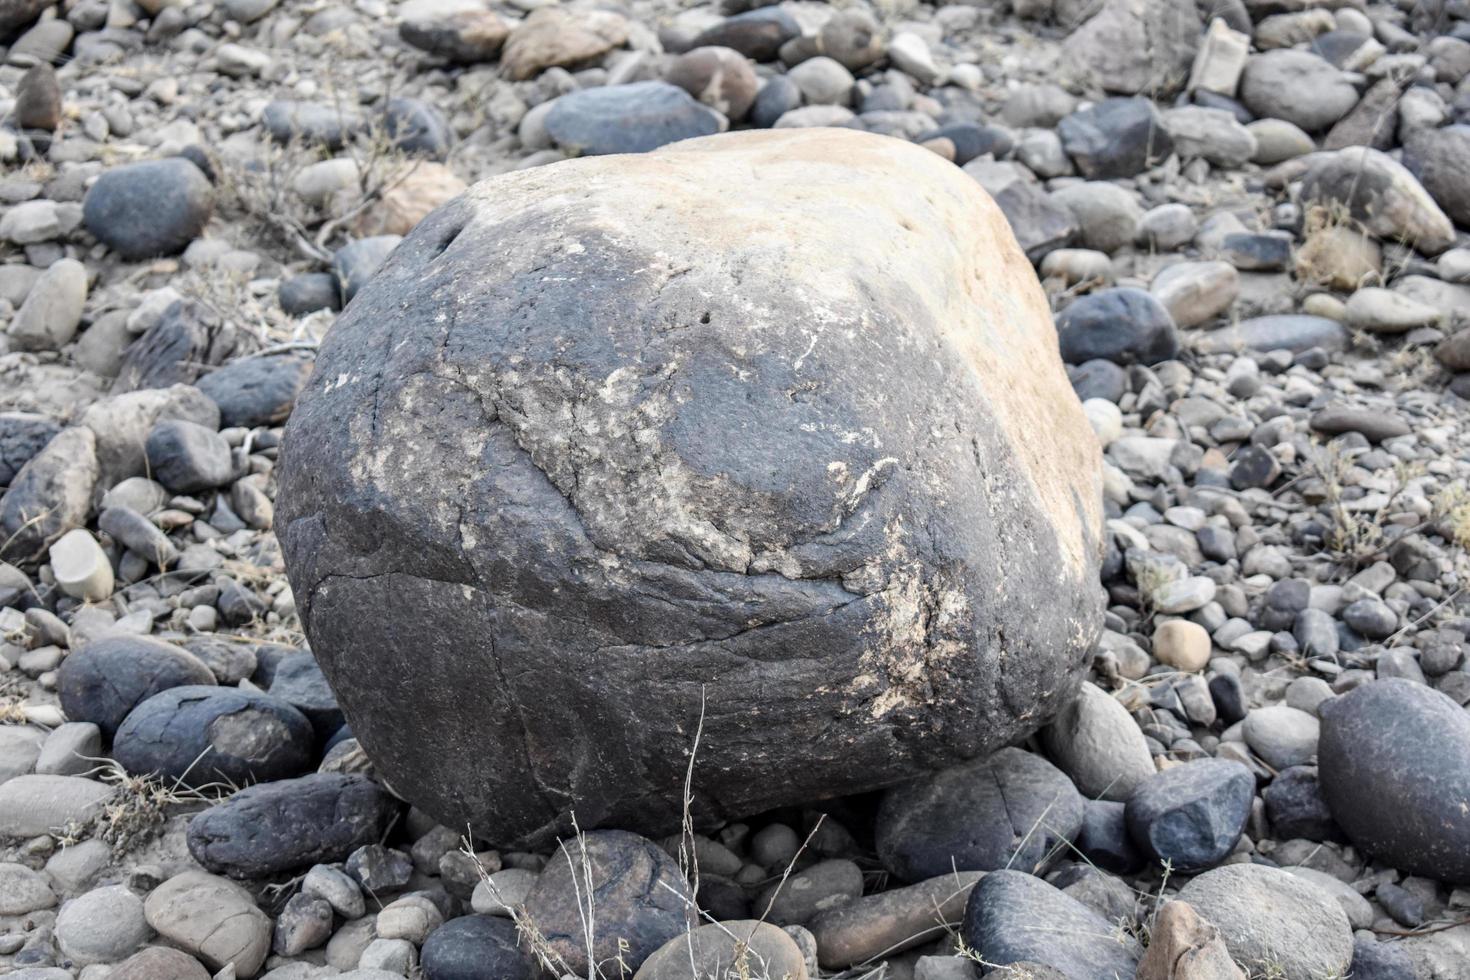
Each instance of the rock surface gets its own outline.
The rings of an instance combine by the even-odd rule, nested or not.
[[[933,321],[915,317],[911,289],[929,289],[928,273],[905,281],[903,296],[874,304],[867,274],[896,255],[871,236],[873,222],[890,222],[896,235],[940,234],[956,271],[988,283],[1025,261],[976,185],[928,153],[866,135],[819,132],[722,138],[641,159],[636,180],[620,161],[591,161],[485,183],[420,227],[354,306],[319,355],[317,378],[356,373],[381,385],[308,385],[291,420],[282,490],[283,546],[314,647],[357,735],[398,790],[453,821],[469,817],[493,840],[544,837],[565,817],[569,797],[538,782],[538,770],[572,772],[579,819],[659,830],[676,818],[682,745],[654,732],[698,718],[698,692],[679,678],[733,656],[745,663],[711,704],[751,684],[768,692],[762,734],[727,762],[740,778],[700,784],[696,814],[752,812],[790,798],[883,785],[1029,730],[1071,690],[1097,607],[1084,579],[1096,556],[1091,436],[1074,407],[1041,396],[1065,383],[1045,340],[1041,295],[1021,288],[1008,301],[1027,311],[1028,329],[967,304],[959,321],[942,311],[959,297],[933,282]],[[477,242],[531,226],[561,228],[571,250],[547,239],[545,260],[578,277],[608,266],[642,268],[644,250],[674,248],[686,256],[603,294],[611,321],[644,336],[623,314],[627,302],[681,328],[664,334],[653,374],[624,360],[623,342],[587,334],[563,371],[505,372],[567,330],[541,271],[528,279],[509,266],[505,288],[539,298],[514,346],[468,328],[446,345],[438,327],[400,335],[392,368],[363,361],[378,349],[362,332],[392,329],[406,295],[430,303],[455,261],[476,262]],[[904,309],[887,330],[911,330],[922,365],[974,393],[952,409],[967,455],[943,454],[892,410],[867,418],[855,396],[879,368],[909,373],[862,334],[834,346],[799,311],[816,299],[842,323]],[[753,164],[826,169],[860,207],[872,253],[841,246],[849,273],[794,287],[843,236],[841,224],[811,213],[773,176],[728,227],[689,220],[724,170]],[[748,297],[761,277],[771,347],[743,354],[719,340],[742,320],[717,298],[731,287],[724,266],[699,267],[710,236],[743,236],[757,212],[764,224],[724,261],[736,263]],[[944,535],[910,534],[932,493],[982,459],[1035,490],[947,500]],[[387,591],[421,597],[439,625],[407,660],[371,622]],[[742,440],[785,430],[811,461],[777,481],[749,471]],[[1034,388],[1019,392],[992,376],[982,346],[1002,338],[1032,350]],[[620,651],[549,700],[542,658],[551,648],[579,663],[596,648]],[[486,687],[461,655],[465,643],[480,648],[494,636],[494,675],[535,686],[536,712],[517,712],[532,688]],[[880,204],[898,173],[936,180],[931,211]],[[612,388],[584,403],[605,421],[570,431],[554,405],[611,379]],[[1048,560],[989,564],[1021,519]],[[417,698],[433,699],[460,720],[387,741],[386,733],[418,726]],[[606,189],[595,209],[566,209],[554,192],[566,179]],[[445,504],[433,504],[412,460],[421,448],[439,460]],[[606,440],[629,424],[647,432],[653,454],[631,459]],[[684,204],[629,221],[631,202],[666,187]],[[740,716],[713,713],[705,725],[713,746],[750,729]],[[468,485],[519,505],[482,514],[459,506]],[[934,731],[895,753],[889,727],[923,717]],[[468,774],[436,744],[451,729],[456,744],[481,746]],[[606,714],[635,692],[645,720],[636,732]],[[998,673],[987,644],[1022,645],[1034,653]],[[496,571],[510,552],[530,562],[515,585]],[[855,425],[880,425],[877,447],[840,436]],[[497,293],[476,293],[474,318],[497,317]],[[361,493],[391,508],[371,518],[349,502]],[[697,611],[664,601],[691,591],[711,597]],[[805,421],[796,428],[781,385],[794,385]],[[489,443],[469,447],[461,427],[489,425]],[[576,730],[597,731],[597,762],[585,757]],[[905,468],[916,453],[930,460],[921,487]],[[742,405],[743,430],[724,418],[733,397]],[[366,556],[352,540],[359,532],[383,543]],[[633,759],[657,780],[623,779]],[[1022,612],[1045,593],[1047,617]],[[429,415],[413,409],[421,396],[442,406]],[[661,666],[652,678],[646,664],[654,646]],[[822,747],[843,742],[841,765]],[[803,767],[797,750],[827,761]]]

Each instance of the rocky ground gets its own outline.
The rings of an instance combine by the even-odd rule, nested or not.
[[[237,977],[518,978],[532,975],[962,977],[1470,979],[1470,603],[1465,596],[1470,516],[1470,6],[1299,0],[1016,0],[1012,6],[904,2],[701,6],[360,0],[351,6],[290,0],[0,0],[0,257],[0,823],[0,972],[25,980]],[[381,786],[307,647],[272,527],[281,431],[333,317],[419,219],[478,179],[583,153],[634,152],[731,128],[849,126],[912,141],[955,163],[996,198],[1053,300],[1063,359],[1104,454],[1107,611],[1087,682],[1073,703],[1025,744],[882,793],[794,807],[662,842],[600,829],[536,853],[465,840]]]

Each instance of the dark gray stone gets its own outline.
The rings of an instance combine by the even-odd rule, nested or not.
[[[919,135],[914,141],[922,144],[935,139],[948,139],[955,148],[955,163],[961,166],[978,157],[989,154],[998,159],[1009,154],[1015,143],[1009,132],[997,128],[971,123],[955,123]]]
[[[952,871],[987,871],[1008,867],[1029,871],[1039,870],[1075,839],[1083,823],[1083,800],[1069,779],[1046,759],[1016,748],[1005,748],[984,759],[958,766],[889,790],[880,804],[875,827],[876,850],[885,868],[903,881],[918,882]]]
[[[399,235],[381,235],[353,241],[337,250],[333,258],[333,273],[337,281],[339,291],[345,303],[351,301],[356,294],[377,272],[403,239]]]
[[[191,788],[221,782],[237,786],[298,776],[313,768],[315,738],[310,724],[302,714],[281,699],[260,692],[209,685],[175,687],[152,696],[137,705],[118,728],[113,743],[113,755],[131,775],[154,773]]]
[[[283,311],[292,316],[303,316],[322,309],[338,310],[342,307],[337,278],[330,273],[305,273],[282,280],[278,289],[278,299]]]
[[[266,105],[261,119],[272,137],[283,144],[294,139],[307,143],[320,144],[329,149],[337,149],[363,128],[363,120],[355,110],[338,108],[328,105],[292,100],[276,100]]]
[[[0,0],[0,42],[8,42],[29,26],[49,7],[53,5],[54,0]]]
[[[1238,324],[1209,332],[1200,339],[1199,348],[1206,353],[1233,353],[1245,349],[1263,351],[1286,350],[1298,353],[1314,347],[1320,347],[1333,351],[1343,351],[1347,345],[1348,335],[1345,327],[1337,321],[1323,317],[1301,314],[1282,314],[1258,317],[1242,321]]]
[[[1077,849],[1090,862],[1103,870],[1118,874],[1133,874],[1145,866],[1144,858],[1132,841],[1126,822],[1126,807],[1124,803],[1107,800],[1086,800],[1083,823],[1076,842]]]
[[[719,114],[698,102],[681,88],[663,81],[646,81],[581,90],[559,97],[545,118],[546,130],[559,145],[586,155],[646,152],[672,142],[716,133],[722,129]]]
[[[96,640],[74,651],[64,659],[58,671],[57,686],[61,706],[69,720],[95,722],[109,740],[136,705],[156,694],[179,686],[215,684],[214,676],[204,664],[186,650],[146,637],[112,636]]]
[[[1075,392],[1079,400],[1083,401],[1093,398],[1102,398],[1116,404],[1129,389],[1127,370],[1112,361],[1101,359],[1092,359],[1075,366],[1068,366],[1068,372]]]
[[[1318,751],[1319,775],[1323,795],[1337,823],[1358,848],[1402,871],[1457,883],[1470,883],[1470,778],[1470,714],[1452,699],[1428,687],[1400,678],[1367,683],[1321,706],[1322,722]]]
[[[1140,951],[1136,942],[1091,908],[1036,877],[1014,870],[997,870],[985,876],[970,893],[960,935],[983,962],[997,966],[1029,961],[1052,967],[1071,980],[1112,980],[1133,977]]]
[[[583,828],[611,825],[662,834],[678,827],[688,740],[669,736],[697,721],[705,683],[710,705],[761,700],[762,714],[710,711],[707,743],[734,752],[696,780],[694,818],[702,825],[795,802],[872,790],[985,753],[1034,729],[1074,692],[1099,621],[1096,463],[1091,432],[1057,425],[1045,445],[1073,460],[1041,494],[971,494],[978,480],[1031,480],[986,399],[1011,386],[977,382],[972,358],[955,356],[903,277],[774,263],[762,247],[746,253],[744,224],[696,220],[661,259],[634,203],[692,194],[711,205],[729,189],[692,179],[653,183],[726,151],[661,153],[660,161],[583,159],[482,184],[421,222],[332,328],[286,430],[275,521],[312,649],[363,747],[389,785],[450,827],[471,823],[489,843],[544,842],[575,812]],[[905,155],[956,194],[975,191],[954,168],[917,146],[836,130],[795,134],[743,133],[728,145],[814,145]],[[1051,424],[1076,411],[1058,363],[1047,364],[1043,321],[1025,370],[1056,393],[1041,413]],[[807,269],[823,283],[823,309],[856,332],[839,344],[811,343],[812,309],[797,286]],[[742,348],[754,296],[775,317],[759,351]],[[834,233],[813,216],[797,246],[845,256],[853,243],[819,245]],[[580,173],[619,173],[588,198]],[[826,197],[780,209],[829,209]],[[833,461],[855,481],[839,493]],[[631,424],[651,448],[631,453]],[[869,426],[872,443],[842,437]],[[514,259],[489,262],[515,240]],[[1027,315],[1047,316],[1038,292]],[[955,487],[936,508],[933,487]],[[734,243],[710,262],[716,241]]]
[[[158,422],[149,433],[145,447],[151,477],[173,493],[191,493],[218,488],[232,481],[235,469],[229,444],[216,432],[204,426],[186,420],[171,419]]]
[[[1277,840],[1302,839],[1317,841],[1342,841],[1343,837],[1333,820],[1320,788],[1317,766],[1294,766],[1281,771],[1261,793],[1267,814]]]
[[[1172,150],[1172,141],[1154,104],[1146,97],[1107,98],[1089,108],[1077,111],[1062,119],[1056,128],[1064,149],[1072,157],[1081,173],[1090,179],[1132,178],[1167,157]]]
[[[85,525],[92,510],[92,497],[100,475],[96,439],[91,430],[81,426],[72,426],[57,434],[35,455],[23,464],[0,499],[0,560],[13,562],[39,559],[50,543],[68,530]]]
[[[127,261],[179,253],[201,232],[213,211],[214,191],[208,179],[191,161],[178,157],[125,165],[108,170],[90,187],[83,202],[83,220],[88,231]]]
[[[39,453],[62,428],[59,424],[42,415],[16,412],[0,413],[0,488],[8,487],[24,465]]]
[[[533,974],[530,956],[520,947],[515,923],[508,918],[485,915],[467,915],[446,922],[427,937],[420,953],[420,964],[425,980],[482,980],[490,976],[497,980],[530,980]]]
[[[786,10],[774,6],[754,10],[731,17],[706,29],[694,38],[691,49],[704,46],[719,46],[731,48],[757,62],[775,61],[781,45],[801,34],[801,27]]]
[[[249,357],[238,359],[200,378],[196,386],[220,406],[222,427],[255,427],[279,425],[287,419],[298,395],[311,372],[313,357],[305,352],[290,352],[285,354]]]
[[[1310,425],[1313,430],[1330,436],[1351,432],[1360,433],[1371,442],[1376,443],[1389,438],[1406,435],[1413,431],[1411,426],[1393,413],[1375,409],[1359,408],[1344,404],[1332,404],[1320,409],[1311,417]]]
[[[1416,928],[1423,924],[1425,916],[1424,903],[1419,897],[1400,886],[1389,882],[1384,882],[1377,887],[1374,897],[1395,921],[1407,928]]]
[[[186,298],[172,304],[156,322],[126,349],[111,391],[118,393],[150,388],[165,388],[175,384],[192,384],[201,374],[243,352],[246,342],[245,335],[226,318],[202,302]]]
[[[1298,613],[1293,623],[1292,634],[1301,649],[1310,656],[1333,657],[1339,650],[1341,643],[1338,633],[1338,625],[1331,615],[1323,610],[1314,608],[1307,608]]]
[[[1281,463],[1267,447],[1252,445],[1247,445],[1236,452],[1232,459],[1229,478],[1231,486],[1239,490],[1254,488],[1269,488],[1281,474]]]
[[[405,153],[442,161],[447,157],[453,142],[453,132],[448,121],[439,109],[418,99],[406,98],[390,99],[385,109],[384,127],[394,146]]]
[[[219,805],[195,815],[188,828],[187,843],[191,855],[209,871],[239,878],[260,878],[321,863],[339,862],[355,849],[378,839],[399,806],[388,794],[365,776],[315,772],[306,776],[255,785],[238,792]]]
[[[1462,227],[1470,227],[1470,183],[1465,170],[1465,162],[1470,159],[1470,124],[1462,123],[1438,129],[1423,129],[1414,133],[1405,145],[1402,161],[1450,218]]]
[[[1353,955],[1349,975],[1354,980],[1418,980],[1419,975],[1416,971],[1413,958],[1402,948],[1395,943],[1381,942],[1370,936],[1359,934],[1355,936]]]
[[[654,842],[624,831],[595,831],[562,842],[535,882],[525,901],[524,914],[569,972],[576,976],[588,973],[588,946],[598,964],[620,959],[631,974],[657,949],[689,928],[689,910],[693,898],[678,864]],[[597,911],[588,943],[585,904],[576,897],[589,891],[596,895]]]
[[[1001,209],[1027,258],[1036,264],[1048,253],[1072,242],[1079,232],[1077,220],[1072,211],[1049,194],[1036,182],[1010,176],[997,179],[982,179],[976,176]],[[975,174],[978,159],[967,166],[967,173]],[[1010,164],[1000,164],[1008,169]]]
[[[761,128],[771,128],[784,113],[802,106],[802,94],[795,82],[785,75],[776,75],[767,81],[760,90],[750,112],[749,119],[752,125]]]
[[[411,879],[414,870],[412,859],[401,851],[385,847],[380,844],[368,844],[352,852],[346,860],[345,871],[370,892],[379,893],[399,890],[406,886]]]
[[[126,506],[114,506],[103,510],[98,517],[98,527],[112,538],[149,563],[162,569],[171,564],[178,556],[178,550],[165,533],[144,515]]]
[[[1212,867],[1230,854],[1241,837],[1250,814],[1256,783],[1249,769],[1239,762],[1217,759],[1200,759],[1161,771],[1137,788],[1127,803],[1127,821],[1134,840],[1151,859],[1170,863],[1174,870],[1197,870]]]
[[[1147,291],[1131,287],[1119,287],[1101,290],[1080,297],[1059,314],[1056,320],[1063,360],[1071,364],[1080,364],[1097,358],[1123,364],[1139,363],[1150,365],[1173,358],[1179,351],[1178,331],[1168,311]]]
[[[1342,610],[1341,617],[1346,624],[1361,635],[1371,640],[1383,640],[1393,635],[1399,628],[1399,616],[1387,603],[1374,597],[1365,597],[1351,603]]]
[[[271,694],[291,704],[309,718],[320,739],[325,740],[344,725],[345,719],[321,670],[312,654],[305,651],[285,656],[277,665],[269,689]]]
[[[1238,269],[1250,271],[1279,271],[1285,269],[1291,258],[1292,239],[1289,234],[1278,232],[1260,233],[1233,233],[1224,236],[1220,248],[1221,256]]]

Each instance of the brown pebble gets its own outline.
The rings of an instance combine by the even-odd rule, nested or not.
[[[54,132],[60,124],[62,105],[61,89],[54,69],[51,64],[42,62],[33,66],[21,77],[14,109],[16,121],[22,129]]]

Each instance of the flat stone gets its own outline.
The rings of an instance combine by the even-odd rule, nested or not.
[[[69,825],[82,826],[101,813],[104,804],[113,794],[112,786],[82,777],[32,774],[18,776],[0,784],[0,837],[28,838],[59,831]]]
[[[819,960],[823,970],[839,971],[884,955],[898,953],[939,936],[961,921],[970,891],[983,875],[983,871],[952,872],[910,886],[895,888],[857,898],[837,908],[819,913],[806,924],[816,940]]]

